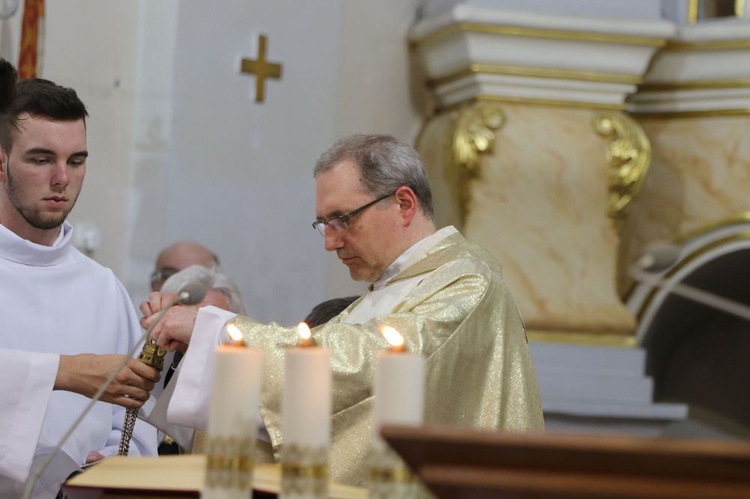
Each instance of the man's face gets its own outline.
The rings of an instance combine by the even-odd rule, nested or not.
[[[216,264],[213,254],[205,248],[197,244],[187,242],[183,243],[179,243],[162,252],[157,261],[155,270],[151,277],[151,285],[152,291],[159,291],[167,279],[178,272],[193,265],[199,265],[210,268]]]
[[[10,155],[3,154],[0,169],[0,178],[3,193],[0,197],[0,222],[18,235],[39,244],[51,244],[57,234],[57,230],[74,206],[81,190],[86,170],[87,147],[84,121],[54,121],[25,114],[21,116],[20,130],[13,133],[13,145]]]
[[[329,251],[336,251],[339,258],[348,267],[353,280],[371,282],[376,282],[398,255],[398,250],[394,250],[394,238],[397,234],[394,228],[398,221],[398,204],[394,202],[394,198],[387,198],[360,213],[347,222],[347,230],[335,231],[327,226],[325,230],[325,248]],[[354,162],[346,160],[327,171],[318,175],[316,182],[316,217],[326,221],[349,212],[375,199],[375,195],[365,192],[360,180],[360,169]]]

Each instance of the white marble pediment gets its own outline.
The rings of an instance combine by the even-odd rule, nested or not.
[[[663,21],[634,21],[571,17],[482,8],[466,5],[459,5],[439,16],[421,21],[410,29],[409,39],[422,59],[429,83],[438,98],[438,106],[445,107],[477,97],[496,97],[508,100],[531,100],[603,107],[622,107],[627,95],[635,91],[655,51],[675,34],[674,24]]]

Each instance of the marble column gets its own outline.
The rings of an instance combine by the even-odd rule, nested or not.
[[[531,339],[626,345],[634,343],[635,319],[618,294],[617,275],[621,232],[632,200],[642,184],[650,162],[650,144],[641,127],[624,112],[627,97],[636,91],[654,53],[675,33],[673,24],[659,21],[612,21],[532,14],[459,5],[440,16],[419,22],[410,33],[414,56],[424,69],[434,108],[416,143],[431,173],[439,225],[455,224],[468,238],[490,249],[503,263],[505,277],[523,315]]]

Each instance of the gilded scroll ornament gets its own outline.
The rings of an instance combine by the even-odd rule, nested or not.
[[[619,113],[600,116],[594,120],[593,127],[597,134],[611,139],[607,152],[607,159],[612,168],[609,179],[608,186],[610,200],[608,214],[616,224],[623,219],[632,200],[642,185],[650,163],[651,151],[650,143],[642,128],[630,117]]]
[[[450,143],[451,149],[451,161],[447,171],[450,187],[459,212],[460,224],[464,225],[470,209],[470,181],[481,178],[481,155],[493,151],[495,139],[495,131],[504,124],[505,118],[499,106],[489,103],[479,103],[465,108],[454,113],[454,126]]]

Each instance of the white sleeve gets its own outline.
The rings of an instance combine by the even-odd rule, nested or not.
[[[0,385],[0,427],[0,474],[21,482],[25,481],[28,475],[44,420],[59,366],[59,355],[0,349],[0,377],[3,381]]]
[[[208,425],[208,417],[213,380],[216,347],[223,339],[222,334],[227,323],[235,318],[237,314],[212,306],[199,309],[188,349],[180,364],[180,372],[176,373],[170,384],[175,383],[174,391],[168,406],[167,415],[169,422],[197,429],[206,429]]]
[[[152,395],[146,403],[141,407],[138,417],[154,426],[168,435],[172,438],[182,447],[187,449],[191,448],[194,436],[194,429],[170,423],[167,417],[167,412],[179,374],[184,364],[180,363],[175,370],[169,384],[161,392],[157,397],[152,390]]]

